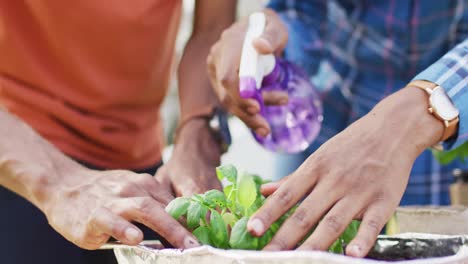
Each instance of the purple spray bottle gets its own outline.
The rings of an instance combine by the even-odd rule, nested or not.
[[[239,87],[241,98],[253,98],[259,102],[261,109],[261,114],[267,121],[271,128],[271,133],[266,137],[262,137],[253,133],[256,140],[267,149],[275,152],[296,153],[303,151],[314,141],[320,130],[322,117],[322,106],[318,95],[305,72],[296,66],[271,54],[265,55],[259,54],[254,47],[252,41],[263,33],[266,22],[265,13],[258,12],[250,15],[248,28],[243,45],[239,75],[240,80]],[[288,93],[289,100],[287,105],[277,106],[265,106],[261,95],[263,91],[283,91]]]

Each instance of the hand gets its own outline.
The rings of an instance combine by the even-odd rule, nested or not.
[[[147,174],[138,174],[128,171],[121,170],[105,171],[95,171],[81,168],[75,171],[68,171],[67,182],[62,182],[49,191],[52,195],[42,209],[46,215],[50,225],[58,232],[67,239],[78,246],[87,249],[96,249],[106,243],[111,236],[126,244],[135,245],[141,242],[143,238],[143,232],[130,222],[134,221],[146,225],[165,238],[175,247],[188,248],[199,245],[196,239],[174,219],[166,213],[164,207],[173,197],[168,190],[153,177]]]
[[[142,241],[144,235],[132,222],[138,222],[147,226],[164,237],[175,247],[187,248],[199,245],[196,239],[174,219],[165,212],[164,207],[173,197],[169,191],[169,187],[162,184],[149,174],[138,174],[125,170],[102,171],[89,170],[67,157],[25,124],[7,113],[0,111],[0,138],[8,140],[0,140],[0,184],[17,193],[38,207],[46,216],[51,226],[64,237],[78,246],[87,249],[97,249],[107,241],[111,236],[126,244],[135,245]]]
[[[213,46],[207,59],[208,71],[212,85],[225,108],[237,116],[259,135],[264,136],[270,134],[270,128],[266,120],[259,114],[260,110],[260,106],[258,102],[252,99],[244,99],[239,96],[239,81],[238,76],[240,60],[245,33],[247,29],[248,18],[234,24],[229,28],[223,32],[220,39]],[[275,12],[269,9],[264,11],[267,20],[265,30],[262,36],[254,40],[253,46],[262,54],[281,53],[287,42],[288,35],[286,27]],[[279,92],[270,92],[268,93],[263,93],[263,97],[265,105],[279,105],[286,104],[288,99],[287,94]]]
[[[305,198],[292,216],[284,223],[265,250],[280,250],[293,249],[315,227],[314,233],[298,248],[302,250],[326,250],[339,236],[353,219],[362,219],[362,223],[356,236],[345,250],[348,255],[359,257],[365,256],[373,245],[378,235],[398,205],[405,190],[412,165],[418,155],[425,149],[438,141],[442,134],[443,124],[427,112],[427,95],[418,88],[406,88],[389,97],[377,105],[371,112],[325,143],[314,153],[291,175],[281,184],[270,184],[263,187],[264,194],[273,193],[262,208],[252,216],[248,224],[249,231],[256,236],[262,235],[268,227],[289,209],[301,200]]]
[[[208,190],[215,189],[221,190],[221,185],[216,175],[215,168],[220,164],[220,148],[208,127],[208,121],[201,119],[193,119],[184,125],[179,134],[178,141],[175,145],[172,156],[168,163],[157,171],[156,178],[163,182],[171,185],[174,192],[177,196],[190,196],[196,193],[203,193]]]

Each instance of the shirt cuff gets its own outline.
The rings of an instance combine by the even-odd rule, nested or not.
[[[425,70],[417,75],[413,80],[426,80],[437,84],[444,88],[450,98],[459,111],[459,121],[458,130],[455,135],[443,143],[444,147],[444,150],[449,150],[454,149],[466,142],[468,138],[468,39],[467,39],[456,46],[440,59],[430,66]]]

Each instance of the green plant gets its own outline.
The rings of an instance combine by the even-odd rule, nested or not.
[[[198,239],[203,244],[225,249],[236,249],[259,250],[263,249],[271,240],[281,225],[294,211],[298,206],[294,207],[273,224],[263,236],[259,237],[252,236],[247,230],[247,223],[251,215],[264,204],[265,198],[260,192],[260,186],[265,182],[261,177],[244,172],[238,172],[234,166],[230,165],[217,167],[216,172],[219,180],[225,180],[229,183],[224,188],[223,192],[216,190],[210,190],[203,194],[197,194],[189,198],[181,197],[175,199],[166,207],[166,211],[173,217],[185,225]],[[343,253],[343,248],[356,235],[359,222],[353,221],[338,240],[330,248],[330,252]]]
[[[433,153],[437,160],[442,164],[447,164],[454,160],[458,158],[459,159],[464,161],[468,156],[468,142],[465,142],[465,143],[454,149],[450,151],[440,151],[434,150]]]

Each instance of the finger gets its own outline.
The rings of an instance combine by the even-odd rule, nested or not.
[[[301,250],[327,250],[340,236],[351,222],[355,216],[362,208],[362,204],[355,201],[355,199],[345,198],[338,202],[332,208],[322,219],[312,234],[299,248]]]
[[[208,75],[212,86],[216,94],[218,95],[219,99],[221,99],[225,96],[225,92],[219,84],[219,82],[217,76],[217,72],[216,68],[218,59],[220,52],[219,50],[221,45],[218,41],[211,48],[211,49],[206,61]]]
[[[162,206],[164,206],[168,205],[171,201],[175,199],[175,197],[170,191],[166,191],[166,189],[162,190],[160,189],[162,188],[157,188],[150,191],[150,194],[154,199],[162,204]]]
[[[273,193],[286,181],[289,176],[286,176],[281,179],[281,180],[264,184],[260,187],[260,192],[261,192],[263,196],[267,197],[271,195]]]
[[[141,191],[137,193],[133,193],[133,195],[125,196],[129,198],[139,196],[137,197],[147,196],[151,196],[157,201],[165,205],[175,198],[171,193],[170,182],[168,184],[164,176],[164,167],[161,167],[156,174],[158,176],[153,176],[149,174],[144,173],[140,174],[136,174],[132,176],[133,180],[136,184],[136,185]]]
[[[149,190],[151,196],[162,203],[164,206],[166,205],[175,198],[174,192],[170,178],[168,176],[165,167],[164,166],[159,169],[154,177],[155,185],[151,190]]]
[[[238,69],[240,61],[240,56],[241,50],[235,44],[236,41],[241,41],[238,35],[234,35],[232,32],[236,30],[242,32],[241,26],[236,25],[232,27],[237,29],[229,29],[223,33],[221,42],[219,41],[213,45],[207,58],[207,65],[210,81],[216,93],[225,107],[228,109],[234,105],[244,110],[246,113],[255,114],[260,111],[260,105],[256,100],[250,99],[245,99],[240,97],[238,89],[239,84],[238,75]],[[223,49],[230,50],[230,52],[222,52]],[[230,102],[224,101],[229,98]]]
[[[363,257],[367,255],[367,254],[373,246],[377,238],[384,226],[387,221],[391,216],[394,210],[392,206],[382,202],[376,203],[370,206],[366,212],[365,212],[357,234],[355,238],[349,244],[346,249],[346,254],[351,256],[358,257]]]
[[[149,197],[138,197],[131,200],[126,199],[118,204],[114,205],[114,210],[119,211],[124,218],[136,221],[143,224],[162,236],[175,247],[180,248],[192,248],[200,245],[194,236],[179,223],[165,212],[164,208],[156,201]]]
[[[304,175],[300,174],[302,172],[297,172],[284,183],[280,186],[278,190],[271,195],[266,201],[264,205],[252,216],[247,225],[247,228],[250,233],[255,236],[261,236],[268,228],[274,222],[293,206],[307,193],[315,186],[316,178],[309,175],[305,175],[310,179],[304,181]],[[311,170],[306,172],[310,174]]]
[[[236,108],[235,107],[232,111],[234,115],[235,115],[245,123],[247,127],[248,127],[253,130],[256,134],[262,137],[266,137],[271,131],[270,125],[268,123],[264,117],[259,114],[253,115],[247,114]]]
[[[263,33],[259,38],[255,39],[253,43],[255,47],[258,51],[263,54],[269,54],[281,51],[283,50],[287,43],[288,38],[288,34],[286,26],[282,23],[280,18],[274,11],[270,9],[266,9],[264,12],[267,18],[265,29]]]
[[[277,190],[281,185],[281,183],[279,182],[270,182],[272,183],[267,183],[262,185],[260,188],[260,192],[261,192],[263,196],[267,197],[269,196]]]
[[[340,197],[338,193],[329,191],[331,186],[320,188],[318,185],[301,204],[293,214],[286,220],[272,240],[265,248],[265,250],[282,250],[293,249],[308,233],[316,225],[320,219],[332,206]]]
[[[222,91],[218,91],[218,95],[221,99],[221,101],[226,108],[232,111],[233,108],[245,114],[252,115],[260,113],[260,104],[257,100],[250,98],[244,98],[240,97],[239,90],[239,81],[237,75],[234,80],[228,79],[231,77],[222,77],[222,78],[218,85]]]
[[[120,216],[113,213],[107,209],[103,208],[96,214],[91,223],[92,229],[95,234],[103,233],[113,237],[118,240],[125,244],[131,245],[135,245],[139,243],[143,240],[143,234],[141,230],[131,223]]]
[[[178,196],[190,197],[195,194],[202,194],[208,191],[213,189],[222,190],[221,183],[217,179],[215,174],[209,176],[203,177],[191,178],[193,177],[184,177],[184,175],[180,175],[183,181],[173,182],[174,187],[175,191]]]
[[[264,102],[265,105],[274,105],[278,106],[287,104],[288,102],[288,95],[286,92],[276,91],[266,91],[262,92],[262,95]]]

